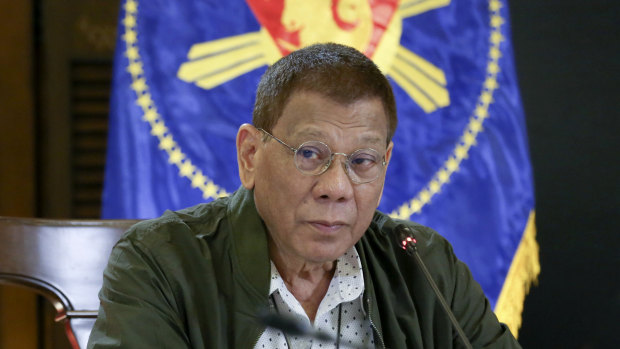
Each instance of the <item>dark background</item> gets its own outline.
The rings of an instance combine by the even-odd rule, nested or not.
[[[619,135],[620,67],[620,0],[511,0],[510,5],[513,46],[528,131],[536,187],[537,237],[540,247],[541,275],[526,300],[519,340],[525,348],[620,348],[620,279],[617,269],[620,265],[620,238],[617,231],[620,202]],[[94,218],[98,216],[105,155],[109,90],[119,0],[23,0],[0,2],[0,215],[19,216]],[[50,327],[53,310],[44,300],[15,289],[0,286],[0,348],[67,348],[61,327]]]
[[[620,98],[620,30],[619,1],[513,0],[510,4],[515,58],[526,119],[536,188],[537,236],[540,246],[541,271],[538,287],[533,287],[525,302],[522,328],[518,337],[522,346],[528,348],[620,348],[620,237],[618,229],[620,186],[619,106]]]

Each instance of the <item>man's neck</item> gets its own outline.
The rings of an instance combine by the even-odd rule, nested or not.
[[[294,258],[288,258],[278,253],[273,253],[270,247],[270,257],[277,269],[287,288],[300,303],[311,321],[313,322],[321,302],[327,292],[332,278],[336,269],[336,262],[334,261],[319,264],[315,264],[299,261]]]

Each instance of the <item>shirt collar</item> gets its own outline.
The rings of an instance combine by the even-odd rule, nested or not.
[[[338,303],[346,301],[351,301],[354,299],[359,298],[364,290],[364,280],[361,262],[355,246],[354,245],[336,260],[336,270],[330,284],[330,292],[334,297],[336,293],[331,291],[333,287],[339,296],[340,300]],[[278,271],[273,262],[271,262],[271,272],[269,294],[270,295],[279,290],[282,294],[286,288],[284,281]]]

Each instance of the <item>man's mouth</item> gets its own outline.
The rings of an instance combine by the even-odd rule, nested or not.
[[[327,233],[333,233],[339,230],[346,225],[344,224],[346,223],[339,221],[310,221],[309,223],[316,229],[322,232]]]

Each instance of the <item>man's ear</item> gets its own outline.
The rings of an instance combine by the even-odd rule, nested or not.
[[[390,161],[392,154],[393,147],[394,145],[393,141],[390,141],[390,143],[388,145],[385,156],[386,162],[386,168]]]
[[[251,125],[246,123],[240,126],[236,140],[237,156],[240,180],[243,186],[248,189],[253,189],[255,182],[257,159],[257,153],[261,144],[261,132]]]
[[[394,145],[392,141],[390,141],[390,143],[388,145],[385,156],[386,166],[386,172],[387,170],[387,166],[388,166],[392,155],[393,145]],[[385,179],[384,177],[383,182],[381,185],[381,192],[378,199],[377,203],[377,207],[379,206],[382,196],[384,184],[385,184]]]

